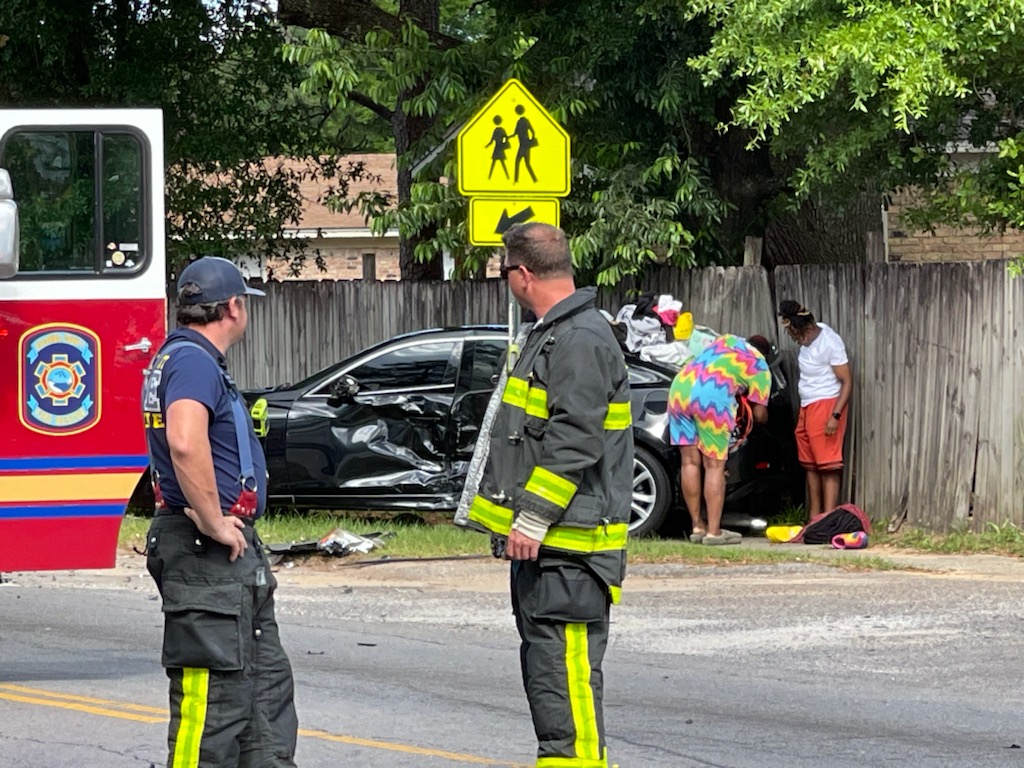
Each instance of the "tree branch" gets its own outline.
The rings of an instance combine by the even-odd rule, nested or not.
[[[401,34],[402,22],[398,16],[386,12],[366,0],[278,0],[278,20],[285,25],[303,28],[322,28],[332,35],[350,40],[362,40],[368,30],[375,28],[383,29],[397,36]],[[460,41],[435,31],[426,30],[432,42],[440,48],[445,49],[460,45]]]
[[[350,92],[347,96],[349,100],[366,108],[390,123],[394,112],[379,104],[363,94],[355,92]]]

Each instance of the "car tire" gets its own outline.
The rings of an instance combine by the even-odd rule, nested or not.
[[[654,535],[664,522],[673,498],[671,483],[666,469],[653,453],[642,447],[636,445],[635,450],[631,509],[629,528],[630,535],[638,538]]]

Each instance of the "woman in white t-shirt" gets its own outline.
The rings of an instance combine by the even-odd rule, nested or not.
[[[809,520],[838,506],[843,462],[843,444],[847,421],[847,406],[852,393],[853,381],[845,346],[840,336],[826,324],[816,322],[812,313],[797,302],[789,300],[780,303],[779,316],[788,333],[801,347],[798,358],[800,410],[796,431],[799,461],[806,471],[808,514]]]

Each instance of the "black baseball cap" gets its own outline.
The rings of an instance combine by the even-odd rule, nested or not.
[[[189,264],[181,273],[178,280],[178,304],[194,305],[199,304],[213,304],[226,301],[232,297],[242,295],[265,296],[265,292],[248,286],[237,266],[229,260],[219,257],[206,256],[198,259]]]

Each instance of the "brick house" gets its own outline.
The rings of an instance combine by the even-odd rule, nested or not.
[[[285,228],[286,235],[306,240],[310,254],[299,275],[293,277],[282,270],[274,277],[281,280],[400,280],[397,230],[390,230],[382,236],[374,235],[358,210],[347,212],[333,212],[320,202],[333,182],[321,180],[306,180],[301,183],[301,193],[307,204],[298,225]],[[351,181],[348,196],[353,197],[363,191],[375,191],[396,194],[397,182],[394,156],[386,154],[354,154],[340,159],[343,168],[349,163],[363,163],[368,178]],[[321,271],[312,257],[317,251],[322,256],[327,270]]]
[[[1011,259],[1024,254],[1024,231],[1017,229],[1007,229],[1004,233],[981,237],[979,228],[939,226],[932,232],[916,231],[902,220],[901,212],[913,202],[913,190],[902,189],[890,195],[882,209],[886,258],[889,262],[945,262]],[[977,165],[981,158],[994,151],[996,147],[979,148],[971,145],[965,139],[950,144],[947,149],[954,166],[970,168]]]

